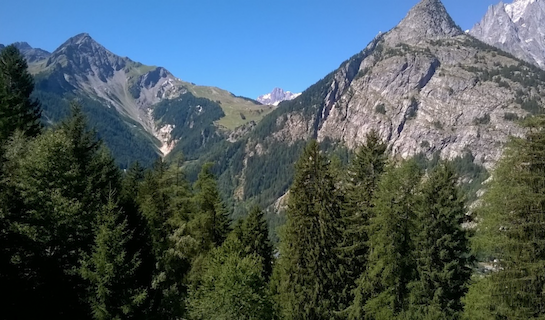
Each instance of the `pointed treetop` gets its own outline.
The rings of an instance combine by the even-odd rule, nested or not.
[[[440,0],[421,0],[417,5],[412,8],[404,19],[390,33],[389,37],[402,42],[426,39],[436,39],[452,37],[463,34],[463,31],[455,23]]]

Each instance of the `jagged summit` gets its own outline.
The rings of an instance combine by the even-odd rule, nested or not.
[[[295,94],[289,91],[285,91],[281,88],[274,88],[273,91],[267,94],[259,96],[257,99],[260,103],[267,105],[273,105],[277,106],[280,102],[288,100],[292,100],[296,98],[301,94],[299,93],[295,93]]]
[[[418,42],[423,39],[438,39],[457,36],[464,33],[455,23],[440,0],[422,0],[410,10],[405,18],[390,32],[389,39],[398,42]]]
[[[519,58],[545,69],[545,1],[541,0],[517,0],[507,4],[500,2],[496,5],[490,6],[482,20],[471,29],[470,34],[480,40],[510,53]]]
[[[85,48],[93,50],[107,51],[107,49],[94,40],[88,33],[82,33],[70,38],[65,42],[57,49],[55,50],[53,54],[57,53],[57,52],[65,50],[67,48],[79,48],[77,49]]]

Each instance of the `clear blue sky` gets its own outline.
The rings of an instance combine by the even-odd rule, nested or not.
[[[364,48],[379,31],[385,32],[394,27],[419,0],[338,0],[334,1],[316,0],[230,0],[165,0],[161,1],[81,0],[2,0],[0,7],[0,43],[9,44],[18,41],[26,41],[32,46],[52,51],[73,35],[85,32],[114,53],[150,65],[163,66],[179,78],[201,85],[216,86],[240,95],[253,98],[270,91],[276,86],[296,92],[302,91],[336,68],[344,61]],[[483,17],[488,6],[500,0],[442,0],[455,22],[465,29],[469,29]]]

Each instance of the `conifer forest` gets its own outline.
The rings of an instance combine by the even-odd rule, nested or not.
[[[247,214],[235,220],[219,188],[212,162],[203,165],[196,179],[188,179],[183,159],[158,160],[149,168],[135,163],[122,171],[88,123],[77,101],[72,102],[71,114],[57,124],[42,123],[40,102],[31,96],[34,84],[22,54],[12,45],[0,53],[0,283],[1,319],[195,319],[264,319],[309,320],[334,319],[545,319],[545,118],[538,116],[524,119],[527,135],[510,141],[502,157],[476,198],[469,193],[453,162],[439,161],[424,167],[418,159],[403,160],[389,156],[387,147],[376,132],[369,132],[366,141],[342,162],[315,140],[309,141],[295,164],[294,177],[286,197],[285,223],[276,230],[269,230],[265,209],[255,205],[244,209]],[[278,234],[278,241],[271,241],[270,233]]]

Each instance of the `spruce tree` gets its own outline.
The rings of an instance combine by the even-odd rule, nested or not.
[[[220,246],[227,237],[230,231],[230,221],[227,211],[219,193],[216,179],[211,171],[212,163],[207,163],[202,168],[194,187],[195,191],[194,200],[196,207],[196,211],[192,223],[192,228],[196,238],[201,244],[201,250],[206,251],[214,247]]]
[[[177,164],[167,165],[162,159],[158,159],[154,165],[153,169],[147,173],[139,191],[139,200],[140,209],[147,223],[151,244],[155,268],[152,272],[152,284],[149,290],[151,298],[148,315],[165,319],[176,319],[185,316],[186,309],[184,303],[187,291],[187,277],[191,267],[192,260],[196,254],[197,243],[190,234],[187,227],[190,216],[193,210],[189,185],[184,176],[181,168]]]
[[[207,256],[202,266],[203,270],[199,286],[190,291],[188,302],[190,319],[198,320],[215,319],[219,320],[224,319],[268,320],[274,318],[271,298],[267,286],[267,281],[264,276],[263,259],[255,254],[245,254],[243,246],[236,237],[229,237],[221,247],[212,249]]]
[[[347,270],[347,275],[345,281],[345,293],[348,301],[352,301],[352,291],[355,287],[355,282],[362,274],[366,268],[367,264],[367,229],[372,208],[372,201],[380,178],[383,173],[387,158],[386,151],[387,145],[381,141],[380,137],[376,131],[371,131],[366,138],[366,143],[358,149],[346,171],[346,175],[344,183],[345,193],[345,199],[343,209],[343,214],[346,221],[346,231],[344,234],[344,240],[342,253]]]
[[[396,168],[392,167],[388,169],[379,184],[376,198],[373,203],[373,213],[369,222],[368,233],[368,257],[367,268],[357,282],[354,302],[350,309],[350,319],[392,319],[403,313],[408,308],[409,282],[415,279],[415,273],[416,261],[414,257],[415,217],[415,209],[417,188],[421,178],[421,173],[414,161],[408,161]]]
[[[259,207],[255,206],[250,210],[250,212],[239,227],[233,230],[241,244],[243,253],[245,255],[249,255],[254,254],[262,259],[264,273],[263,275],[266,280],[268,280],[272,273],[272,269],[273,251],[272,246],[268,237],[268,229],[266,220],[265,220],[263,211]]]
[[[40,132],[41,128],[40,120],[41,114],[41,108],[39,102],[30,97],[34,89],[34,84],[33,79],[27,69],[28,67],[24,57],[14,45],[9,45],[0,52],[0,143],[4,143],[11,134],[16,130],[20,130],[27,136],[35,136]]]
[[[464,203],[457,185],[457,177],[449,164],[441,163],[432,172],[422,186],[417,207],[418,222],[417,226],[418,232],[416,239],[417,279],[410,283],[411,293],[411,299],[410,314],[413,319],[459,319],[463,309],[461,299],[465,295],[472,271],[470,267],[472,260],[469,247],[467,232],[461,227],[465,214]]]
[[[5,150],[5,174],[2,182],[7,191],[2,202],[2,210],[19,245],[10,252],[12,265],[16,268],[23,283],[16,291],[25,293],[26,300],[36,308],[26,309],[20,313],[39,311],[44,317],[61,319],[78,317],[85,318],[89,307],[85,305],[86,285],[77,272],[84,254],[90,253],[93,245],[96,217],[107,201],[108,190],[116,190],[119,186],[119,172],[112,159],[94,138],[84,139],[88,132],[83,121],[81,126],[76,126],[71,128],[86,128],[81,130],[70,130],[61,126],[46,132],[31,140],[25,139],[22,133],[13,135]],[[73,123],[74,118],[70,118],[66,123]]]
[[[542,274],[545,267],[545,166],[543,160],[545,156],[545,118],[537,117],[527,121],[528,130],[525,138],[513,138],[493,174],[493,179],[483,198],[483,206],[478,212],[479,221],[476,248],[495,261],[494,265],[496,270],[489,275],[491,291],[489,293],[490,305],[494,307],[493,313],[496,318],[513,319],[545,318],[545,279]]]
[[[144,302],[146,295],[146,288],[139,288],[135,278],[140,263],[140,259],[137,254],[128,254],[128,245],[132,237],[126,219],[115,203],[113,190],[109,200],[97,217],[97,228],[92,253],[84,259],[80,273],[90,283],[89,296],[89,301],[94,319],[103,320],[129,318],[137,316],[138,305]]]
[[[275,266],[273,278],[273,290],[276,294],[276,302],[284,319],[333,319],[340,308],[343,274],[343,270],[339,252],[342,239],[341,198],[335,184],[334,178],[330,175],[328,159],[322,154],[317,141],[310,141],[296,164],[296,171],[294,181],[290,189],[288,208],[286,213],[287,221],[281,236],[279,258]]]

